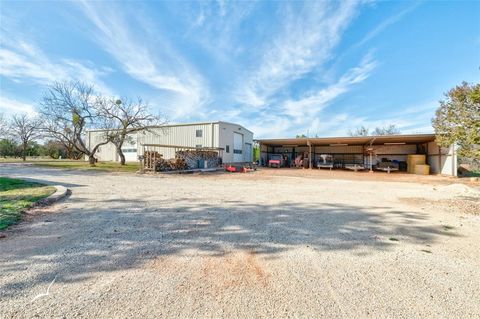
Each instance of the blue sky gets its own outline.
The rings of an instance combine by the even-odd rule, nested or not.
[[[73,78],[94,84],[99,92],[107,95],[141,97],[148,101],[154,111],[163,113],[172,123],[181,122],[223,120],[239,123],[253,131],[257,137],[290,137],[303,133],[324,136],[343,135],[361,124],[371,128],[386,124],[396,124],[403,133],[427,133],[432,131],[430,121],[444,92],[463,81],[480,82],[480,1],[387,2],[383,1],[234,2],[230,1],[175,2],[139,1],[107,2],[1,1],[0,20],[0,113],[33,112],[46,86],[53,81]]]

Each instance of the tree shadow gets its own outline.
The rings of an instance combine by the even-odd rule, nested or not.
[[[187,254],[192,252],[206,254],[210,256],[223,256],[237,250],[247,250],[276,259],[279,253],[298,247],[308,247],[319,252],[345,251],[360,255],[391,250],[398,244],[387,239],[394,237],[401,242],[424,244],[433,244],[440,236],[459,236],[452,232],[444,232],[441,227],[427,226],[425,213],[415,213],[396,210],[386,207],[364,207],[341,204],[324,204],[318,205],[288,202],[277,205],[252,204],[234,200],[228,205],[207,205],[193,200],[174,207],[166,207],[171,200],[152,201],[111,199],[95,203],[84,198],[71,198],[72,204],[60,214],[49,216],[50,222],[32,230],[31,238],[46,236],[41,227],[51,228],[48,245],[41,244],[37,247],[23,247],[21,243],[3,248],[0,241],[0,272],[14,279],[0,287],[0,297],[12,297],[24,288],[49,283],[57,275],[57,281],[68,282],[88,279],[92,272],[106,272],[137,267],[148,260],[162,256]],[[26,278],[18,274],[34,264],[40,268],[33,278]]]

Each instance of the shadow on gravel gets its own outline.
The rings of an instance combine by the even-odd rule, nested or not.
[[[427,215],[389,209],[385,207],[364,207],[335,204],[309,205],[288,202],[273,206],[247,204],[236,201],[218,206],[210,206],[198,203],[193,198],[186,204],[172,208],[165,208],[164,200],[128,201],[109,200],[93,203],[78,197],[70,200],[78,205],[73,208],[67,208],[55,222],[54,233],[48,233],[49,242],[37,248],[22,247],[4,252],[0,241],[0,273],[8,272],[15,279],[8,284],[0,287],[0,298],[21,293],[22,289],[51,282],[56,275],[58,281],[68,282],[87,279],[92,272],[106,272],[138,267],[148,260],[163,255],[174,255],[202,251],[211,256],[224,256],[232,250],[247,250],[273,258],[280,252],[299,246],[308,247],[319,252],[338,251],[350,251],[354,254],[363,255],[390,249],[403,242],[425,244],[432,244],[441,236],[459,236],[452,232],[444,232],[441,227],[428,227],[422,222]],[[35,263],[40,270],[32,280],[17,275]],[[398,238],[398,242],[389,241],[391,237]]]

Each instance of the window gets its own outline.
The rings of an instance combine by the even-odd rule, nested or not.
[[[202,137],[203,135],[203,130],[196,130],[196,137]]]
[[[226,154],[227,153],[231,152],[229,150],[229,145],[226,145],[225,152],[226,150]]]
[[[202,145],[201,144],[197,144],[196,147],[197,148],[202,148]]]
[[[234,149],[233,153],[236,154],[242,154],[242,150],[238,150]]]

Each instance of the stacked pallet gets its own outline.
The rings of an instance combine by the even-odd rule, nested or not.
[[[156,165],[158,161],[163,160],[162,155],[155,151],[145,151],[144,154],[144,168],[147,170],[154,170],[156,169]]]
[[[176,152],[176,157],[184,160],[189,169],[200,168],[207,168],[217,167],[221,165],[221,159],[217,151],[197,150],[185,150]]]

